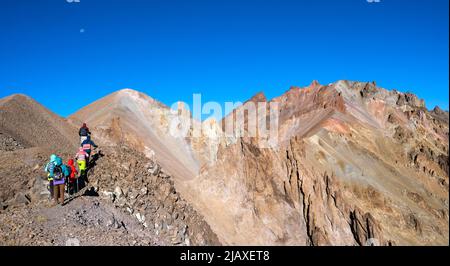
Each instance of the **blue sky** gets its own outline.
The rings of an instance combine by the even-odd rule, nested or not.
[[[316,0],[312,1],[255,0],[165,1],[139,0],[82,0],[78,3],[70,3],[66,0],[0,0],[0,98],[15,93],[25,93],[60,115],[66,116],[97,99],[122,88],[131,88],[142,91],[168,105],[180,100],[191,103],[193,93],[202,93],[202,101],[244,101],[261,90],[270,98],[280,95],[293,86],[305,86],[315,79],[324,85],[342,79],[364,81],[376,81],[381,87],[413,92],[426,101],[428,109],[437,105],[448,110],[449,66],[449,2],[445,0],[383,0],[379,3],[369,3],[365,0]]]

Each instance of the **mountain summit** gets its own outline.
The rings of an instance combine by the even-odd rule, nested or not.
[[[130,89],[124,89],[111,94],[85,107],[69,117],[72,121],[85,122],[91,126],[94,133],[101,143],[105,145],[120,145],[125,143],[150,156],[157,155],[157,158],[161,165],[175,175],[181,178],[188,179],[193,178],[198,172],[199,167],[192,154],[191,148],[184,139],[177,139],[168,134],[170,122],[175,116],[167,106],[140,92]]]

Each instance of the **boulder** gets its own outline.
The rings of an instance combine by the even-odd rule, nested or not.
[[[114,195],[118,198],[119,198],[124,194],[122,190],[119,186],[116,186],[115,190],[114,191]]]
[[[143,187],[140,191],[140,194],[143,195],[147,195],[148,191],[147,187]]]
[[[48,186],[48,182],[46,179],[39,176],[36,176],[34,180],[33,179],[33,184],[29,192],[29,197],[32,202],[37,202],[41,200],[44,200],[48,198],[50,194],[50,192],[47,187]]]
[[[31,201],[30,196],[24,193],[20,192],[16,194],[14,198],[10,200],[8,205],[15,206],[24,205],[28,205]]]
[[[135,212],[135,215],[138,221],[143,224],[144,222],[145,224],[145,216],[140,214],[138,211],[136,214]]]
[[[152,162],[148,165],[147,172],[150,173],[152,175],[157,176],[160,172],[161,168],[160,165],[154,162]]]

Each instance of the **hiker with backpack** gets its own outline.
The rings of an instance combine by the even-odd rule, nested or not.
[[[69,175],[69,171],[67,167],[62,163],[62,159],[58,156],[53,153],[50,158],[50,162],[46,166],[45,170],[49,173],[49,178],[52,178],[53,194],[54,200],[56,204],[64,205],[64,194],[65,180]]]
[[[90,138],[91,133],[89,129],[86,124],[87,123],[83,123],[81,128],[79,129],[80,143],[83,143],[89,136]]]
[[[47,178],[49,183],[48,185],[48,189],[50,193],[50,200],[52,200],[54,195],[53,190],[53,171],[55,164],[55,163],[57,156],[54,154],[53,153],[50,157],[50,162],[45,165],[44,171],[47,172]]]
[[[67,191],[69,195],[71,195],[78,192],[79,187],[78,184],[78,172],[74,164],[74,160],[73,159],[69,159],[67,165],[68,168],[70,173],[69,176],[69,178],[67,180]]]
[[[91,155],[92,149],[99,147],[91,140],[90,136],[89,135],[86,140],[81,143],[81,146],[83,149],[88,155],[88,157],[86,162],[88,169],[89,167],[89,162]]]
[[[80,178],[84,178],[82,179],[87,182],[86,169],[86,163],[88,159],[89,155],[88,154],[83,148],[84,147],[80,147],[79,150],[75,156],[75,158],[77,162],[79,168]]]

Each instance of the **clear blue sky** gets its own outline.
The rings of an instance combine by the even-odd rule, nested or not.
[[[162,1],[142,0],[82,0],[78,3],[69,3],[65,0],[0,0],[0,98],[15,93],[25,93],[59,114],[66,116],[96,99],[123,88],[131,88],[142,91],[168,105],[180,100],[191,103],[193,93],[202,93],[202,101],[244,101],[261,90],[270,98],[280,95],[293,86],[305,86],[315,79],[324,85],[342,79],[364,81],[376,81],[381,87],[413,92],[426,100],[428,109],[438,105],[448,110],[449,66],[449,0],[383,0],[379,3],[369,3],[365,0],[312,0],[308,1],[258,0]]]

